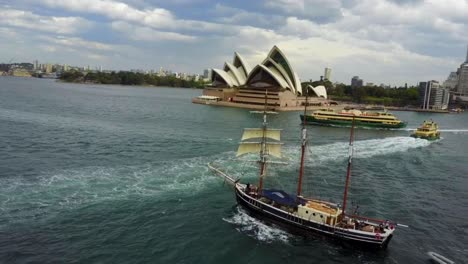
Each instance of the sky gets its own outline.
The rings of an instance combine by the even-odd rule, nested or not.
[[[118,70],[142,69],[146,70],[163,68],[178,72],[196,73],[201,74],[205,68],[223,68],[225,61],[232,62],[234,51],[239,52],[252,67],[262,62],[272,47],[276,44],[285,54],[302,81],[319,79],[327,66],[332,69],[331,81],[348,83],[355,74],[368,83],[396,85],[416,85],[419,81],[434,80],[442,81],[466,59],[468,40],[468,0],[279,0],[250,0],[224,1],[200,0],[0,0],[0,63],[33,61],[95,67],[101,66],[105,69]]]

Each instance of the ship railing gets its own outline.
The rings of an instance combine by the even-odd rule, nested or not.
[[[404,227],[410,227],[407,225],[401,224],[394,221],[378,219],[374,218],[367,217],[355,215],[346,215],[347,217],[357,219],[363,220],[369,222],[377,223],[380,224],[384,223],[395,226]]]

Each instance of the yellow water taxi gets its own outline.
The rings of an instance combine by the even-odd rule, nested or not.
[[[418,128],[416,130],[411,136],[416,138],[420,138],[430,140],[435,140],[440,138],[440,133],[438,130],[438,126],[434,121],[430,120],[428,121],[424,121],[422,125]]]

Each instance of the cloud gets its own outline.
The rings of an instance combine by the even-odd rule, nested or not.
[[[125,3],[111,0],[70,0],[66,1],[58,0],[41,0],[41,2],[50,7],[57,8],[63,8],[67,10],[88,13],[100,14],[112,19],[121,20],[139,24],[158,29],[175,30],[206,31],[210,31],[223,32],[223,25],[202,21],[178,19],[168,10],[161,8],[149,8],[140,10]]]
[[[144,10],[139,10],[130,6],[126,3],[108,0],[70,0],[66,1],[58,0],[42,0],[43,3],[51,7],[58,7],[73,11],[89,13],[93,13],[105,15],[111,18],[151,24],[155,26],[168,26],[174,19],[171,13],[167,10],[160,8],[156,8]]]
[[[271,14],[264,14],[256,12],[250,12],[246,10],[239,8],[232,7],[219,3],[217,3],[214,8],[210,13],[214,18],[215,16],[215,21],[225,24],[234,25],[246,25],[254,27],[271,28],[275,26],[280,25],[285,22],[285,17],[283,16]]]
[[[89,28],[93,24],[89,21],[79,17],[73,17],[41,16],[28,11],[6,8],[0,9],[0,25],[18,27],[33,30],[63,34],[74,34]]]
[[[72,37],[62,36],[54,37],[42,36],[39,38],[48,42],[67,47],[84,49],[93,50],[105,51],[109,51],[117,49],[117,46],[112,45],[94,41],[83,40],[83,39],[76,37]]]
[[[289,16],[293,16],[302,18],[306,18],[318,22],[326,22],[335,21],[341,17],[342,2],[338,0],[265,0],[265,7],[275,11]]]
[[[44,48],[40,51],[55,49],[55,56],[78,62],[89,59],[106,61],[115,68],[170,67],[177,71],[199,72],[206,67],[222,67],[223,61],[231,61],[234,50],[240,52],[253,66],[261,61],[274,44],[283,49],[295,69],[303,79],[318,79],[326,65],[332,67],[334,80],[346,82],[354,75],[359,75],[367,81],[393,83],[415,82],[427,79],[436,79],[455,69],[464,58],[468,34],[468,2],[457,0],[363,0],[359,1],[325,0],[285,0],[220,2],[212,0],[199,0],[195,3],[187,0],[172,1],[152,0],[18,0],[0,10],[0,16],[9,18],[0,20],[0,39],[13,40],[21,49],[7,43],[0,44],[6,50],[11,49],[32,54],[27,48],[36,45]],[[82,58],[77,60],[72,55]],[[154,65],[156,57],[158,65]]]
[[[197,38],[193,36],[187,35],[171,32],[158,31],[147,27],[138,26],[130,24],[126,22],[120,21],[115,21],[111,23],[111,28],[122,33],[129,38],[134,40],[149,41],[157,42],[158,41],[174,41],[191,42],[196,40]]]

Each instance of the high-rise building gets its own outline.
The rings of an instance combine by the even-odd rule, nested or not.
[[[206,80],[211,80],[212,76],[212,70],[210,69],[205,69],[203,73],[203,79]]]
[[[35,60],[34,63],[34,68],[32,69],[36,70],[39,70],[39,65],[38,60]]]
[[[331,81],[331,70],[333,69],[326,67],[324,71],[324,79],[327,80]]]
[[[448,77],[447,80],[445,80],[443,84],[444,88],[450,89],[451,90],[455,89],[458,83],[458,77],[457,72],[451,72]]]
[[[468,95],[468,47],[467,49],[467,53],[466,58],[464,63],[462,63],[457,71],[458,78],[457,91],[460,95]]]
[[[431,80],[426,82],[420,82],[419,87],[420,105],[422,109],[447,109],[450,97],[449,90],[442,88],[438,81]]]
[[[52,73],[53,66],[51,65],[53,64],[47,64],[46,67],[45,72],[48,74]]]
[[[363,80],[358,77],[360,76],[354,76],[351,81],[351,87],[362,87],[363,85]]]

